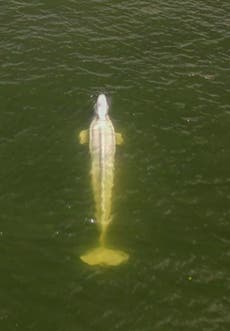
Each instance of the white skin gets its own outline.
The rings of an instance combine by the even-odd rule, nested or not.
[[[106,97],[104,94],[100,94],[97,99],[95,110],[97,115],[98,115],[99,119],[104,120],[106,119],[106,115],[108,114],[109,105],[108,105]]]

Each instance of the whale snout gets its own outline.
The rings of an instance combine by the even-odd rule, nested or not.
[[[98,115],[100,119],[105,119],[106,114],[108,113],[109,107],[107,99],[105,95],[106,94],[100,94],[97,99],[95,110],[97,115]]]

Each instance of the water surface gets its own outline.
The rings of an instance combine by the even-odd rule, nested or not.
[[[230,322],[229,307],[229,257],[230,181],[229,126],[230,122],[229,93],[229,5],[228,1],[122,1],[101,0],[85,1],[30,1],[14,0],[0,4],[1,33],[0,46],[1,50],[0,171],[0,211],[0,329],[6,331],[22,330],[41,331],[87,331],[96,330],[169,331],[190,330],[227,331]],[[89,125],[96,96],[102,91],[111,96],[111,116],[117,130],[123,132],[125,144],[117,150],[115,182],[113,204],[113,222],[109,234],[111,245],[127,251],[131,257],[129,263],[116,268],[93,268],[83,264],[78,257],[96,243],[98,235],[96,225],[89,220],[95,216],[89,177],[90,160],[87,148],[78,144],[76,134]]]

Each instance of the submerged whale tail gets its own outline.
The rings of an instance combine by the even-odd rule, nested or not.
[[[129,255],[126,253],[120,250],[114,250],[101,246],[99,247],[91,250],[84,255],[80,257],[82,261],[90,265],[99,265],[116,266],[127,261],[129,259]]]
[[[89,251],[84,255],[80,257],[82,261],[90,265],[94,265],[115,266],[120,265],[120,264],[125,262],[129,259],[129,255],[126,253],[120,250],[110,249],[112,248],[107,248],[105,243],[106,239],[107,227],[109,223],[105,223],[102,227],[101,225],[101,231],[99,239],[99,246]]]

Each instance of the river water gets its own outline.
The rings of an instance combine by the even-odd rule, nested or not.
[[[0,330],[5,331],[94,331],[156,331],[228,331],[230,323],[230,270],[229,266],[230,250],[230,174],[229,131],[230,119],[229,92],[229,1],[200,0],[152,1],[73,0],[43,1],[10,0],[0,2],[1,39],[0,120],[0,209]],[[95,216],[89,176],[90,161],[88,149],[78,144],[77,134],[89,125],[97,95],[106,92],[111,98],[111,116],[116,130],[123,133],[125,144],[117,149],[114,193],[113,198],[113,221],[108,235],[110,244],[129,253],[129,263],[113,268],[91,267],[80,261],[79,256],[96,244],[98,236],[97,225],[90,220]]]

